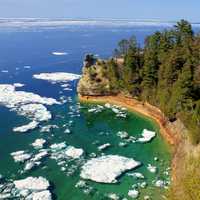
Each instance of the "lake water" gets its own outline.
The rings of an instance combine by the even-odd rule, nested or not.
[[[140,183],[145,181],[147,184],[146,188],[136,187],[140,194],[138,199],[144,199],[144,195],[148,195],[155,200],[159,200],[167,189],[155,187],[155,180],[169,180],[169,175],[166,175],[166,171],[170,164],[171,159],[169,146],[165,142],[159,134],[159,130],[153,122],[139,115],[127,111],[127,118],[122,118],[116,117],[116,114],[109,109],[105,109],[98,113],[88,112],[89,109],[97,106],[95,105],[79,105],[77,100],[76,87],[77,81],[69,82],[71,91],[63,90],[60,83],[54,84],[44,81],[31,78],[35,74],[45,72],[67,72],[81,74],[82,63],[84,55],[91,52],[103,58],[107,58],[111,56],[114,49],[120,39],[127,38],[134,34],[142,47],[144,38],[155,31],[164,29],[165,27],[138,26],[129,27],[77,26],[73,25],[59,28],[51,27],[45,28],[39,27],[35,27],[23,29],[17,28],[0,28],[0,84],[6,84],[21,83],[26,85],[18,90],[35,93],[45,97],[51,97],[60,101],[60,96],[68,100],[61,105],[47,106],[53,116],[52,120],[40,124],[41,127],[50,124],[58,125],[58,128],[53,129],[48,133],[40,132],[39,128],[27,133],[17,133],[12,130],[14,127],[23,125],[29,120],[0,105],[0,173],[7,179],[15,180],[32,176],[36,177],[41,176],[49,180],[52,186],[51,192],[57,200],[71,200],[110,199],[106,196],[113,192],[122,198],[132,199],[128,195],[128,191],[132,189],[134,184]],[[86,181],[89,194],[83,189],[74,187],[80,179],[80,172],[82,164],[91,158],[92,153],[98,156],[104,155],[119,155],[134,159],[141,162],[141,166],[130,172],[139,172],[143,174],[145,179],[137,179],[127,175],[126,173],[119,177],[117,184],[103,184],[90,181]],[[28,172],[20,173],[25,164],[15,163],[10,153],[21,150],[26,150],[33,153],[36,152],[30,144],[34,142],[36,138],[43,138],[47,140],[47,149],[51,144],[64,142],[77,148],[81,148],[85,151],[82,159],[66,161],[67,165],[62,171],[57,161],[48,157],[42,161],[41,165]],[[144,129],[148,129],[157,133],[156,137],[150,143],[129,143],[125,148],[118,145],[124,140],[117,136],[117,131],[126,131],[130,136],[139,137]],[[107,149],[99,151],[97,146],[110,142],[111,146]],[[147,169],[148,163],[157,167],[157,173],[152,173]],[[66,55],[57,56],[52,54],[52,52],[66,52]],[[65,133],[66,126],[71,130],[70,134]],[[159,160],[154,160],[156,156]]]

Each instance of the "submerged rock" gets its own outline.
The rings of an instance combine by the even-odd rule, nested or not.
[[[109,156],[104,156],[96,158],[93,158],[84,164],[80,175],[83,179],[88,179],[92,180],[96,182],[107,183],[115,183],[117,182],[116,178],[126,171],[129,170],[133,169],[139,166],[141,163],[132,159],[116,155],[107,155]]]

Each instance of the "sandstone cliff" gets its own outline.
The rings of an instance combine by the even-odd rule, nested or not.
[[[87,96],[96,96],[113,95],[117,93],[116,89],[112,86],[111,81],[109,75],[109,70],[108,61],[106,61],[94,58],[93,55],[87,55],[84,61],[84,65],[82,71],[82,77],[80,80],[78,84],[77,90],[80,95]]]

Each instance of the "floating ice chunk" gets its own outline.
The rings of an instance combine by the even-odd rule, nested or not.
[[[26,189],[19,191],[19,195],[25,197],[27,197],[30,193],[30,191]]]
[[[165,181],[161,180],[157,180],[155,183],[155,186],[158,187],[162,188],[165,187]]]
[[[89,179],[95,181],[95,182],[110,183],[115,183],[117,182],[116,178],[126,171],[129,170],[133,169],[139,166],[140,164],[140,162],[138,162],[132,159],[116,155],[107,155],[109,156],[104,156],[96,158],[93,158],[84,164],[81,171],[81,175],[80,176],[85,179]]]
[[[3,193],[5,194],[0,194],[0,198],[1,200],[3,199],[7,200],[5,199],[11,199],[12,195],[9,193]]]
[[[126,175],[131,176],[132,176],[139,179],[144,179],[144,175],[138,172],[134,172],[136,173],[129,173]]]
[[[60,72],[57,72],[53,73],[46,73],[36,74],[32,76],[36,79],[39,79],[48,81],[53,82],[66,82],[75,80],[80,78],[81,76],[76,74],[68,73]]]
[[[100,151],[105,149],[111,146],[111,144],[109,143],[105,143],[107,144],[104,144],[98,147],[99,152]]]
[[[43,121],[47,121],[51,119],[52,118],[51,114],[44,105],[40,104],[34,104],[30,103],[32,104],[28,104],[20,106],[21,107],[17,109],[17,112],[19,115],[26,116],[36,121],[42,122]]]
[[[30,159],[32,155],[27,153],[24,152],[26,151],[19,151],[11,153],[11,155],[13,158],[15,162],[24,162],[29,159]]]
[[[147,169],[152,173],[156,173],[157,171],[157,167],[150,164],[148,164]]]
[[[41,127],[40,132],[50,132],[52,128],[53,129],[56,128],[56,129],[60,128],[56,125],[48,125]]]
[[[117,108],[113,107],[112,110],[112,111],[117,114],[121,111]]]
[[[50,186],[49,181],[42,177],[30,177],[23,179],[14,181],[14,184],[17,189],[20,190],[29,189],[27,190],[38,191],[47,190],[49,187]]]
[[[104,106],[107,108],[111,108],[111,105],[108,103],[107,102]]]
[[[31,122],[26,125],[21,126],[13,128],[13,131],[16,132],[22,132],[23,133],[34,129],[37,128],[37,127],[39,123],[35,121],[33,121]]]
[[[24,171],[28,171],[32,169],[38,164],[38,165],[41,163],[36,163],[32,161],[29,161],[25,164]]]
[[[145,182],[141,182],[143,183],[139,183],[139,186],[142,188],[146,188],[147,187],[147,183]]]
[[[118,135],[121,139],[125,139],[129,137],[128,133],[124,131],[120,131],[117,133],[117,137]]]
[[[154,157],[154,161],[158,161],[160,159],[158,157]]]
[[[46,142],[46,140],[44,139],[36,139],[32,144],[33,147],[37,149],[38,148],[43,148],[43,147]]]
[[[88,109],[88,112],[91,113],[98,113],[103,111],[104,107],[100,105],[97,105],[96,107]]]
[[[16,87],[23,87],[24,85],[25,84],[17,83],[12,84]]]
[[[30,69],[32,67],[27,65],[23,67],[25,68],[23,69]]]
[[[52,98],[50,98],[42,97],[36,94],[28,92],[21,91],[17,91],[15,90],[16,86],[8,84],[0,84],[0,104],[5,106],[15,111],[20,115],[30,118],[31,120],[39,122],[44,121],[51,119],[51,114],[46,108],[44,105],[47,105],[60,104],[59,102]],[[36,122],[32,122],[24,127],[16,130],[26,132],[21,129],[25,129],[33,127],[33,124],[36,128]]]
[[[68,133],[67,134],[71,133],[70,129],[68,128],[66,129],[65,129],[64,133]]]
[[[129,196],[134,199],[138,198],[139,194],[139,192],[138,191],[134,189],[135,190],[129,190],[128,192],[128,196]]]
[[[8,73],[8,70],[1,70],[2,73]]]
[[[34,194],[33,195],[32,200],[51,200],[52,198],[51,193],[47,190],[39,192],[32,193]]]
[[[152,131],[150,131],[146,129],[144,129],[142,133],[142,137],[138,139],[138,142],[143,142],[141,143],[150,142],[156,135],[156,133]]]
[[[146,195],[145,197],[144,195],[144,200],[150,200],[150,196]]]
[[[38,161],[47,156],[48,156],[48,151],[46,150],[41,150],[38,154],[34,155],[34,157],[30,160],[37,161]]]
[[[68,55],[68,53],[66,52],[52,52],[53,55],[60,56]]]
[[[120,198],[117,194],[113,193],[109,193],[108,196],[110,199],[115,200],[119,200]]]
[[[56,143],[51,145],[50,148],[54,151],[60,150],[64,148],[66,148],[66,144],[67,143],[64,142],[60,143],[56,144]]]
[[[84,151],[82,149],[73,147],[74,146],[69,146],[69,148],[68,146],[65,152],[65,153],[67,156],[75,159],[81,157],[79,156],[83,155]]]
[[[13,108],[21,105],[33,103],[37,103],[47,105],[60,104],[55,99],[51,98],[42,97],[36,94],[30,92],[18,91],[15,90],[15,86],[14,85],[4,84],[0,84],[0,104],[4,105],[9,108]]]
[[[82,180],[80,180],[76,183],[75,187],[78,188],[82,188],[86,186],[86,182]]]

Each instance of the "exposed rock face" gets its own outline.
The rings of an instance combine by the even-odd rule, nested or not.
[[[99,96],[110,95],[116,93],[111,89],[110,82],[108,73],[108,68],[107,63],[106,61],[98,60],[94,58],[90,55],[87,55],[85,60],[84,63],[82,76],[79,82],[78,87],[77,89],[79,94],[83,96]]]

